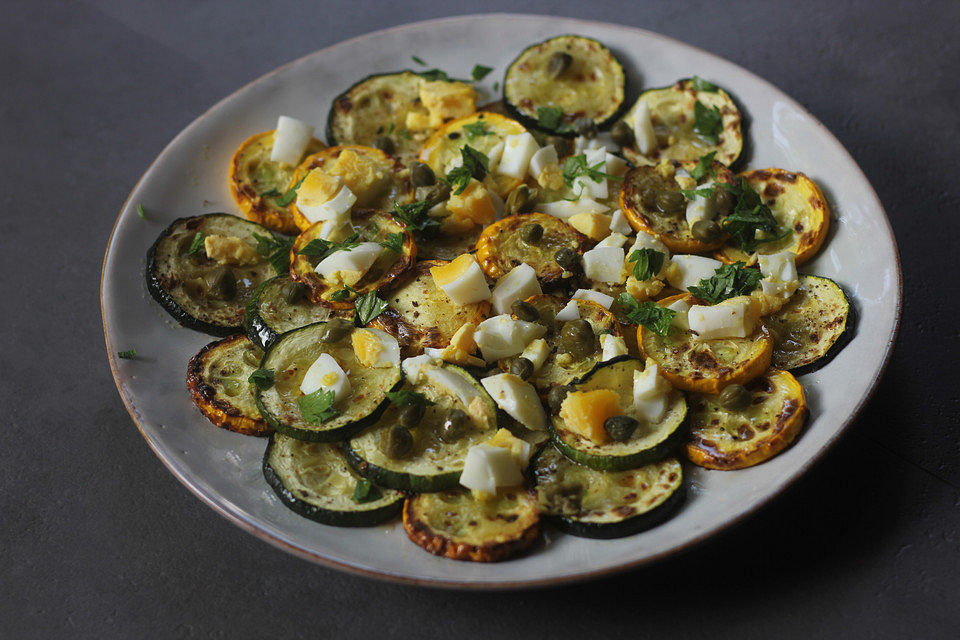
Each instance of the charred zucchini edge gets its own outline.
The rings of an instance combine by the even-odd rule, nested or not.
[[[794,376],[804,375],[817,371],[831,362],[852,340],[856,335],[859,319],[859,314],[851,296],[844,288],[831,278],[810,274],[800,274],[800,279],[807,278],[815,278],[828,281],[837,288],[847,305],[847,314],[844,330],[821,356],[809,363],[789,370]]]

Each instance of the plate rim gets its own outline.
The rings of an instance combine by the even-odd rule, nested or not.
[[[139,432],[155,455],[178,481],[215,512],[243,530],[292,555],[322,566],[381,581],[433,588],[485,591],[531,589],[583,582],[621,573],[659,562],[667,558],[685,553],[754,516],[810,472],[849,430],[873,397],[890,361],[901,325],[903,301],[903,276],[899,247],[887,212],[875,189],[858,163],[831,130],[802,104],[773,83],[737,63],[687,42],[640,27],[572,17],[529,13],[491,12],[463,14],[401,24],[361,34],[308,53],[271,70],[243,85],[214,103],[182,129],[169,141],[145,169],[122,204],[109,234],[101,267],[99,290],[101,321],[110,369],[121,400]],[[216,109],[249,87],[317,55],[371,36],[471,19],[512,18],[556,18],[584,25],[626,31],[645,37],[662,40],[734,66],[750,78],[800,110],[810,121],[834,141],[846,160],[869,187],[873,202],[882,214],[883,227],[893,247],[896,282],[896,301],[893,323],[879,367],[870,381],[866,393],[840,427],[828,438],[817,452],[801,464],[784,484],[746,510],[705,530],[683,544],[612,567],[562,576],[532,579],[476,582],[452,579],[412,577],[387,571],[378,571],[360,567],[306,550],[246,520],[221,504],[162,454],[158,445],[141,425],[141,416],[120,382],[119,359],[109,337],[104,301],[104,285],[107,263],[119,223],[133,196],[160,159],[183,137]]]

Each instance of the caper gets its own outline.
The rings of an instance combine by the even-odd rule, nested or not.
[[[701,219],[694,222],[691,228],[691,233],[695,239],[708,244],[713,244],[717,242],[721,239],[722,233],[720,226],[713,220]]]
[[[342,318],[332,318],[326,324],[320,336],[321,341],[327,343],[337,342],[343,339],[352,331],[353,325],[350,321]]]
[[[684,207],[685,201],[683,194],[678,191],[666,190],[661,190],[656,197],[656,205],[658,210],[667,214],[672,214],[678,212]]]
[[[578,135],[588,139],[594,139],[598,133],[598,129],[595,122],[592,118],[582,117],[574,121],[573,128]]]
[[[432,206],[448,199],[451,192],[451,186],[445,182],[439,181],[434,185],[427,194],[425,199],[429,201],[430,205]]]
[[[539,243],[543,236],[543,226],[537,223],[529,223],[521,227],[521,239],[526,243],[532,245]]]
[[[257,348],[252,345],[250,347],[244,350],[242,358],[247,365],[254,367],[259,367],[260,361],[262,357],[262,352]]]
[[[373,142],[373,146],[391,156],[395,150],[395,143],[391,137],[385,135],[381,135],[376,137]]]
[[[548,60],[546,66],[546,72],[549,77],[553,79],[557,79],[571,66],[573,59],[569,53],[563,52],[555,52]]]
[[[553,145],[559,157],[562,158],[570,154],[571,150],[571,142],[569,139],[558,136],[547,136],[545,140],[545,144],[542,146]]]
[[[565,385],[559,385],[550,388],[547,395],[547,404],[553,413],[558,413],[560,410],[563,402],[570,391],[572,391],[572,387]]]
[[[585,358],[595,353],[598,347],[598,340],[590,324],[586,320],[569,321],[564,324],[558,342],[558,349],[579,358]]]
[[[458,409],[453,409],[447,415],[443,422],[440,426],[437,434],[441,441],[449,444],[458,441],[466,432],[469,425],[469,418],[466,413]]]
[[[411,182],[414,187],[429,186],[435,184],[436,180],[435,174],[429,166],[423,163],[418,162],[413,165],[411,172]]]
[[[531,189],[525,185],[520,185],[508,195],[505,205],[505,214],[510,215],[529,212],[533,207],[536,201],[537,193],[536,189]]]
[[[513,374],[524,380],[530,378],[534,372],[534,365],[530,360],[524,357],[519,357],[511,364],[510,371]]]
[[[308,290],[307,286],[298,282],[291,281],[284,284],[282,288],[282,294],[283,298],[287,304],[297,304],[305,298]]]
[[[401,426],[409,429],[418,425],[424,414],[425,406],[417,401],[402,408],[399,414],[399,418],[398,420]]]
[[[750,393],[743,385],[735,384],[730,384],[719,395],[719,403],[725,408],[731,410],[740,410],[746,408],[752,402],[752,397]]]
[[[626,122],[621,120],[614,124],[611,130],[611,137],[614,143],[622,147],[632,147],[635,143],[635,136],[633,130]]]
[[[395,426],[384,433],[381,439],[380,446],[382,451],[388,458],[396,460],[404,458],[411,453],[413,446],[413,436],[409,430],[399,426]]]
[[[237,293],[237,283],[233,271],[228,268],[219,268],[207,280],[209,294],[212,298],[225,301],[233,300]]]
[[[615,441],[622,442],[628,440],[634,432],[638,425],[638,421],[630,416],[622,415],[617,415],[609,418],[604,422],[603,427],[607,434]]]
[[[225,395],[232,397],[237,396],[241,390],[241,386],[238,380],[234,378],[224,378],[220,380],[220,385]]]
[[[577,340],[582,340],[594,337],[592,326],[587,320],[581,319],[568,321],[565,323],[561,331],[561,335]]]
[[[734,200],[732,194],[721,186],[716,188],[715,188],[711,197],[715,205],[719,215],[724,216],[732,212],[734,205]]]
[[[575,272],[579,271],[581,266],[579,256],[572,248],[564,247],[556,252],[554,258],[558,265],[566,271]]]
[[[646,210],[653,210],[656,208],[657,200],[660,190],[652,184],[648,183],[641,186],[640,193],[641,203]]]
[[[537,322],[540,318],[540,312],[531,304],[522,300],[516,300],[511,306],[511,312],[521,320],[528,322]]]

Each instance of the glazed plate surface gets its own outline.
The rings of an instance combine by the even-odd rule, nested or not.
[[[901,278],[895,241],[880,201],[857,165],[831,133],[800,105],[766,81],[719,57],[651,32],[620,26],[552,17],[496,14],[453,18],[401,26],[340,43],[282,67],[234,93],[200,116],[168,145],[136,185],[119,216],[106,252],[100,291],[108,356],[123,401],[148,443],[174,475],[207,504],[242,528],[288,551],[321,564],[372,576],[421,584],[483,588],[510,588],[557,583],[605,574],[657,560],[707,538],[759,508],[805,472],[838,437],[868,399],[886,363],[897,330],[901,300]],[[632,100],[640,87],[658,87],[695,74],[720,84],[733,95],[749,118],[746,161],[737,168],[778,167],[805,172],[821,186],[833,210],[833,225],[824,249],[800,271],[832,277],[852,295],[860,320],[850,345],[822,370],[801,377],[813,416],[793,446],[766,464],[735,472],[707,471],[688,465],[688,498],[675,517],[650,531],[618,540],[587,540],[547,531],[547,539],[524,557],[497,564],[464,563],[435,557],[409,542],[399,523],[355,531],[328,527],[297,516],[282,505],[262,478],[260,464],[266,441],[212,427],[192,405],[183,382],[188,359],[213,338],[179,327],[148,295],[142,274],[145,253],[159,232],[176,217],[221,211],[239,214],[227,187],[227,166],[234,149],[251,134],[273,128],[281,113],[306,120],[322,135],[332,98],[363,76],[416,66],[409,58],[413,54],[457,77],[468,77],[476,62],[496,68],[479,86],[490,97],[508,62],[528,44],[568,32],[593,37],[608,45],[626,66]],[[137,360],[119,360],[116,352],[136,347]],[[151,215],[145,222],[136,211],[141,202]]]

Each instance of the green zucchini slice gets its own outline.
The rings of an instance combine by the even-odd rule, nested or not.
[[[263,351],[243,335],[237,335],[215,341],[203,347],[188,363],[186,382],[192,399],[203,414],[216,426],[246,435],[260,436],[269,435],[273,430],[262,418],[256,405],[254,385],[247,380],[259,366]]]
[[[567,458],[554,447],[547,445],[537,456],[532,465],[537,491],[538,506],[549,521],[563,531],[579,537],[607,539],[632,535],[661,523],[670,517],[681,503],[685,493],[682,482],[683,474],[681,465],[676,458],[670,458],[635,469],[615,472],[598,471],[575,463]]]
[[[267,348],[283,333],[313,323],[328,320],[334,313],[331,309],[314,304],[310,299],[309,288],[305,285],[292,281],[286,276],[279,276],[263,283],[254,293],[247,305],[244,317],[244,327],[247,335],[252,342],[262,348]]]
[[[302,516],[327,525],[350,527],[371,526],[392,519],[400,513],[404,499],[403,493],[389,489],[371,488],[366,500],[356,498],[357,484],[364,481],[347,463],[337,445],[326,443],[305,442],[279,434],[274,434],[265,452],[262,468],[265,479],[285,506]]]
[[[488,562],[504,560],[532,546],[540,535],[540,516],[535,498],[524,488],[501,489],[496,496],[484,499],[462,489],[437,493],[426,493],[408,498],[404,506],[403,523],[409,538],[416,544],[433,554],[457,560]]]
[[[407,458],[398,460],[389,458],[381,447],[381,441],[391,429],[398,425],[401,408],[391,403],[378,421],[346,444],[345,451],[347,458],[360,474],[379,485],[400,490],[418,492],[433,492],[457,487],[468,449],[491,438],[497,432],[497,409],[494,402],[477,380],[459,366],[445,364],[427,365],[416,383],[407,381],[403,389],[422,394],[434,404],[425,407],[423,416],[418,425],[411,430],[414,444]],[[464,411],[471,419],[471,426],[461,438],[451,443],[444,443],[437,433],[447,415],[454,409]]]
[[[276,273],[267,259],[259,256],[255,263],[243,266],[222,266],[207,256],[202,239],[207,235],[219,235],[239,238],[253,247],[258,246],[254,234],[270,238],[272,233],[263,226],[226,213],[214,213],[176,219],[163,231],[148,251],[145,275],[148,290],[154,299],[182,326],[216,336],[229,336],[243,331],[243,315],[246,304],[257,287]]]
[[[547,327],[547,332],[543,337],[551,351],[544,362],[528,380],[536,388],[542,392],[548,392],[552,386],[576,383],[593,370],[600,361],[602,353],[600,347],[599,334],[606,332],[618,334],[619,326],[614,316],[597,303],[584,300],[575,300],[580,319],[588,321],[594,331],[596,339],[593,345],[593,350],[588,356],[570,351],[566,339],[561,337],[565,322],[556,320],[556,316],[570,301],[559,296],[540,294],[526,299],[539,313],[538,323]],[[498,361],[499,367],[504,371],[510,371],[511,366],[520,356],[512,356]]]
[[[590,118],[599,128],[611,122],[623,107],[626,81],[622,65],[608,48],[596,40],[576,35],[562,35],[527,47],[506,69],[503,86],[504,100],[509,111],[526,125],[539,127],[538,108],[559,108],[562,112],[562,123],[570,125],[579,118]],[[559,75],[551,74],[554,58],[569,55],[569,64]],[[573,130],[562,133],[573,135]]]
[[[266,389],[257,388],[256,403],[265,420],[279,432],[300,440],[324,442],[340,441],[348,438],[368,424],[374,423],[387,406],[386,393],[397,387],[402,379],[400,367],[372,368],[363,366],[355,354],[349,334],[338,342],[328,343],[320,340],[327,323],[319,322],[285,333],[268,348],[261,363],[261,369],[274,371],[274,384]],[[309,423],[302,415],[298,401],[302,394],[300,386],[307,371],[321,353],[329,353],[348,374],[351,390],[350,395],[332,406],[339,414],[320,424]]]
[[[683,394],[677,390],[672,391],[666,413],[660,422],[653,424],[646,422],[633,408],[633,372],[644,370],[644,362],[626,355],[598,365],[580,384],[574,386],[574,391],[588,391],[598,389],[610,389],[620,394],[620,406],[626,409],[624,414],[638,420],[640,424],[629,439],[620,442],[614,441],[603,444],[597,444],[568,429],[562,418],[553,415],[549,427],[554,444],[564,455],[583,465],[603,471],[620,471],[637,468],[662,459],[678,445],[683,433],[681,427],[687,414],[687,405]]]
[[[715,160],[730,166],[741,156],[744,140],[741,128],[742,114],[728,92],[716,87],[712,90],[697,89],[694,79],[683,79],[671,86],[647,90],[641,94],[638,100],[621,118],[632,128],[638,103],[644,100],[647,104],[657,140],[657,148],[644,156],[634,147],[624,147],[623,151],[630,160],[638,164],[645,164],[662,158],[670,160],[693,161],[716,150]],[[707,140],[694,130],[697,101],[709,110],[718,109],[721,115],[719,132],[715,143]]]
[[[774,338],[772,366],[781,369],[791,370],[796,375],[811,372],[825,365],[848,343],[853,333],[852,307],[842,288],[829,278],[809,275],[800,275],[800,286],[791,299],[779,311],[764,319]]]

